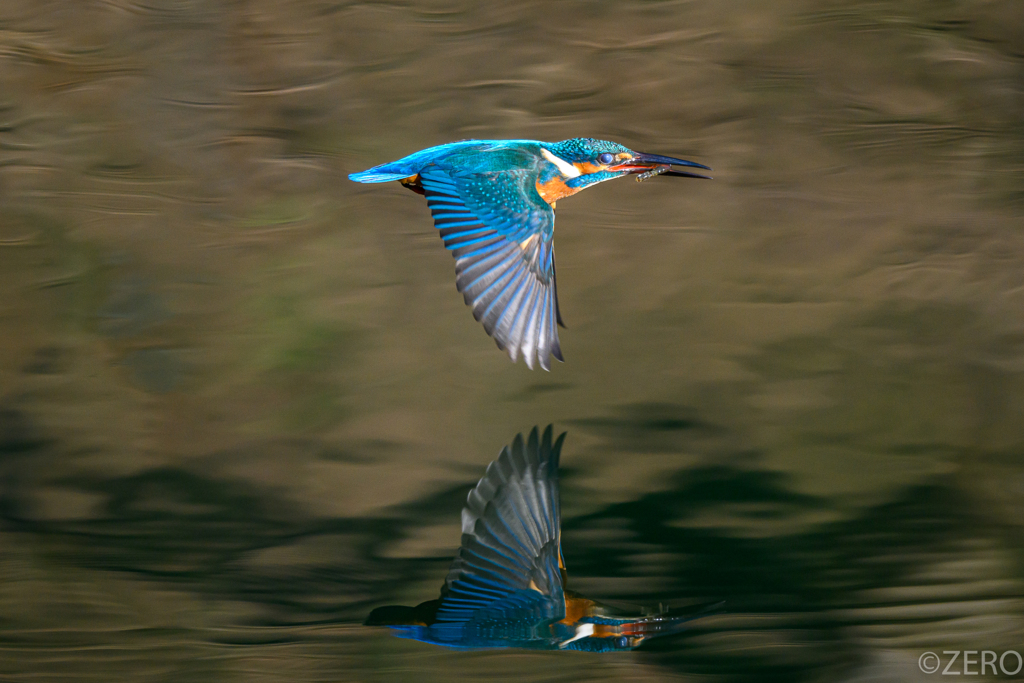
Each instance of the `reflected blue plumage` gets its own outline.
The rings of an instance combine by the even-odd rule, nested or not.
[[[364,183],[398,181],[426,197],[434,222],[445,244],[456,259],[457,286],[479,322],[514,362],[520,355],[531,369],[535,358],[544,369],[550,369],[550,356],[563,360],[556,329],[562,322],[558,305],[553,240],[555,202],[593,184],[631,173],[657,172],[677,176],[706,177],[671,169],[671,165],[708,168],[694,162],[634,152],[617,143],[584,138],[552,143],[529,140],[470,140],[446,144],[417,152],[402,159],[349,175],[350,179]]]
[[[541,436],[535,427],[525,442],[520,434],[500,454],[468,496],[462,515],[462,542],[442,588],[440,598],[413,607],[389,606],[372,611],[366,624],[391,626],[397,636],[455,648],[492,648],[573,649],[600,651],[632,649],[648,638],[678,632],[692,616],[615,616],[608,608],[564,589],[564,564],[561,559],[558,466],[564,434],[554,441],[550,425]]]
[[[541,439],[534,428],[525,444],[520,434],[488,467],[485,475],[470,493],[462,515],[462,543],[444,584],[434,623],[426,632],[431,642],[466,647],[504,647],[550,640],[550,624],[563,618],[565,610],[559,563],[559,507],[557,482],[559,455],[564,435],[552,442],[552,429],[548,426]]]

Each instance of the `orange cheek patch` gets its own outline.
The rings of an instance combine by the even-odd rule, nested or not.
[[[573,164],[582,172],[580,173],[584,175],[602,171],[606,168],[601,165],[588,162],[581,162]]]
[[[563,177],[556,176],[545,183],[536,183],[536,188],[538,193],[547,203],[552,204],[559,199],[572,195],[578,192],[580,188],[572,188],[567,186]]]
[[[621,631],[618,626],[603,624],[594,624],[594,631],[591,637],[610,637],[620,635]]]

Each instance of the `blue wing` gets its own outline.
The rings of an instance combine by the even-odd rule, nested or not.
[[[543,369],[550,369],[549,355],[563,361],[556,328],[561,321],[558,309],[554,256],[552,244],[554,211],[538,194],[535,187],[535,172],[528,169],[515,169],[492,173],[455,174],[433,165],[419,172],[419,179],[433,217],[446,246],[456,258],[457,287],[473,310],[474,316],[515,362],[520,353],[531,369],[535,355]]]
[[[564,434],[552,443],[552,429],[549,425],[540,438],[535,427],[525,445],[521,434],[490,464],[485,475],[469,495],[463,513],[462,544],[446,580],[434,623],[428,628],[433,641],[443,644],[469,646],[506,641],[521,642],[551,638],[547,624],[565,617],[565,608],[560,559],[560,514],[558,492],[558,462]]]

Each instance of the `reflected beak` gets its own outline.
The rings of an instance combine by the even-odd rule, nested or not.
[[[621,626],[622,634],[641,641],[646,639],[678,633],[684,630],[693,617],[648,617]]]
[[[681,177],[712,179],[708,176],[674,169],[671,166],[680,166],[712,170],[707,166],[691,161],[660,155],[635,152],[633,158],[613,166],[609,166],[608,170],[615,171],[622,171],[645,174],[649,172],[653,174]]]
[[[677,634],[687,629],[690,622],[701,617],[724,612],[724,601],[699,605],[696,610],[681,616],[671,616],[667,614],[654,615],[621,625],[622,634],[637,640],[637,644],[648,639]]]

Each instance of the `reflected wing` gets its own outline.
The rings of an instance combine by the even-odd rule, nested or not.
[[[528,631],[538,624],[564,618],[565,612],[560,563],[560,519],[558,485],[558,461],[564,434],[552,443],[552,429],[550,425],[540,439],[535,427],[525,444],[520,434],[489,466],[485,475],[469,495],[463,513],[462,543],[442,590],[441,604],[436,613],[435,631],[485,624],[502,638],[528,640]]]
[[[535,355],[544,369],[550,369],[549,355],[562,360],[556,325],[561,323],[558,307],[552,242],[555,211],[536,193],[534,171],[520,170],[454,176],[436,167],[429,167],[420,172],[419,178],[436,226],[448,248],[456,258],[457,287],[487,332],[515,361],[520,353],[531,369]]]

